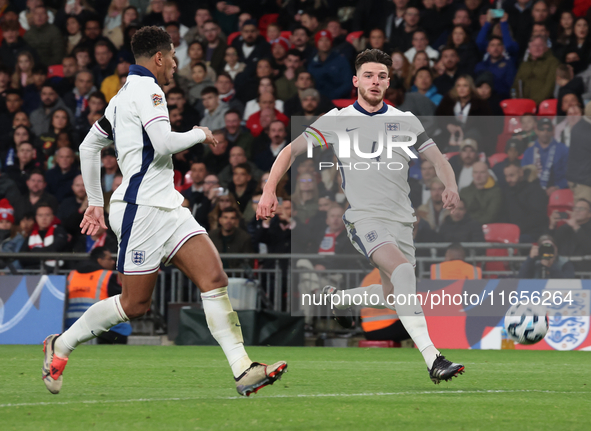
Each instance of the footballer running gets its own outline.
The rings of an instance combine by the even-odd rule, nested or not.
[[[402,164],[402,170],[377,169],[359,170],[341,170],[342,182],[341,187],[350,205],[343,217],[351,243],[379,269],[382,284],[350,289],[346,298],[336,287],[327,286],[322,290],[325,295],[342,295],[335,311],[337,321],[347,328],[352,325],[350,298],[360,294],[362,298],[380,297],[378,305],[371,304],[369,300],[360,305],[366,307],[395,309],[404,326],[424,358],[431,380],[436,384],[463,373],[465,366],[448,361],[435,347],[431,341],[420,301],[408,301],[404,304],[396,304],[396,309],[385,300],[393,294],[416,298],[415,260],[413,238],[413,224],[416,220],[409,197],[408,172],[409,155],[406,148],[398,147],[389,152],[384,144],[381,155],[376,148],[376,133],[397,130],[410,133],[417,138],[413,147],[434,165],[437,175],[446,186],[442,196],[444,208],[454,211],[460,200],[453,170],[436,145],[428,136],[419,120],[411,113],[401,111],[384,103],[384,95],[389,86],[389,70],[392,64],[391,57],[378,49],[369,49],[358,54],[355,63],[356,74],[352,78],[354,86],[358,88],[358,97],[354,105],[341,109],[333,109],[317,120],[309,129],[320,132],[327,144],[331,145],[336,154],[351,154],[347,159],[338,159],[339,165],[353,165],[366,161],[355,148],[340,149],[339,145],[352,146],[350,142],[357,141],[362,154],[377,153],[376,160]],[[274,163],[257,209],[257,219],[268,219],[274,215],[278,205],[276,190],[279,180],[287,171],[297,156],[306,152],[309,142],[316,146],[322,145],[322,140],[314,141],[301,134],[281,151]],[[343,132],[353,135],[354,139],[338,139]]]
[[[131,65],[127,81],[107,107],[104,116],[95,123],[80,146],[81,169],[90,204],[80,225],[82,234],[94,235],[101,226],[106,229],[100,180],[100,151],[104,147],[114,143],[119,166],[123,174],[122,184],[111,198],[109,222],[118,239],[117,269],[122,279],[122,293],[93,304],[65,333],[49,335],[44,342],[43,382],[51,393],[58,394],[62,386],[64,369],[72,352],[78,345],[94,338],[118,324],[143,315],[149,310],[161,263],[176,265],[200,290],[208,327],[224,351],[233,373],[238,393],[246,396],[279,379],[288,366],[284,361],[269,365],[251,361],[245,351],[239,320],[230,303],[227,292],[228,278],[224,272],[219,254],[203,227],[198,224],[188,209],[181,207],[183,196],[174,189],[172,154],[179,153],[201,142],[215,146],[217,142],[208,127],[196,127],[185,133],[172,132],[162,86],[169,84],[176,68],[174,47],[168,33],[156,26],[142,28],[135,33],[131,43],[136,65]]]

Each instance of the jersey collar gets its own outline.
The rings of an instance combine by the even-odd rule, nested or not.
[[[373,116],[378,114],[382,114],[386,112],[387,112],[388,108],[386,104],[387,103],[381,102],[384,104],[383,105],[378,111],[374,112],[369,112],[359,105],[358,101],[355,101],[353,105],[354,108],[358,111],[364,114],[369,116]]]
[[[158,84],[158,82],[155,76],[146,68],[140,65],[130,65],[129,71],[129,75],[135,75],[149,77],[153,78],[156,84]]]

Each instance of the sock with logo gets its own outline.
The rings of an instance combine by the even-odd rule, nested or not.
[[[413,300],[416,295],[416,279],[413,266],[409,263],[403,263],[395,268],[390,279],[394,287],[394,293],[396,298],[400,295],[405,295],[406,301],[396,301],[395,308],[402,323],[423,356],[428,368],[431,369],[433,363],[439,352],[434,346],[429,336],[426,320],[419,299]]]
[[[207,323],[212,335],[222,348],[232,369],[235,378],[240,376],[252,363],[245,350],[240,323],[236,312],[233,311],[227,292],[227,287],[221,287],[201,294],[202,301]]]
[[[58,357],[67,358],[70,354],[78,345],[94,338],[118,324],[129,320],[121,306],[120,299],[120,294],[101,301],[94,304],[66,331],[57,338],[54,345],[55,353]]]

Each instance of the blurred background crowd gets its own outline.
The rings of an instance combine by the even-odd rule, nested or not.
[[[316,117],[336,107],[349,106],[357,97],[351,81],[356,54],[366,48],[378,48],[392,55],[391,82],[386,95],[387,103],[417,115],[455,170],[462,200],[459,210],[452,215],[442,207],[443,186],[430,162],[418,158],[409,169],[410,196],[418,218],[415,228],[415,242],[484,242],[487,226],[505,222],[518,227],[516,241],[535,243],[541,235],[550,235],[558,254],[565,256],[591,255],[591,110],[591,45],[589,0],[544,1],[426,0],[270,0],[165,2],[161,0],[0,0],[0,237],[2,251],[90,252],[98,246],[117,252],[116,240],[110,229],[91,236],[81,235],[79,225],[88,202],[79,167],[78,148],[92,124],[102,116],[106,105],[125,82],[133,57],[129,40],[144,25],[160,25],[172,37],[178,66],[173,82],[164,88],[173,131],[184,132],[196,125],[209,126],[220,143],[215,149],[199,145],[174,156],[175,184],[198,222],[205,226],[220,253],[280,253],[292,251],[328,254],[354,253],[340,219],[347,205],[336,169],[319,172],[314,160],[299,161],[279,186],[280,207],[277,216],[269,221],[255,221],[256,207],[270,169],[278,153],[291,139],[291,116]],[[108,213],[108,198],[122,181],[113,147],[102,151],[102,184]],[[577,270],[588,270],[589,263],[579,262]],[[16,266],[27,267],[24,259]]]

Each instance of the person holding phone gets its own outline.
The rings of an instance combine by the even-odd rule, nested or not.
[[[539,238],[537,243],[532,246],[529,256],[520,268],[518,278],[525,279],[571,279],[575,278],[573,263],[569,261],[566,257],[558,255],[558,249],[553,238],[549,235],[544,235]]]

